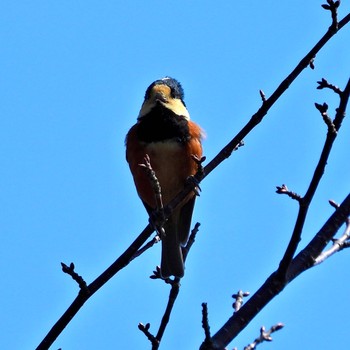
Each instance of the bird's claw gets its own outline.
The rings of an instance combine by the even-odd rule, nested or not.
[[[191,175],[186,179],[187,183],[191,184],[193,187],[194,185],[193,190],[196,196],[200,196],[200,192],[201,190],[200,185],[199,187],[200,182],[195,176]]]
[[[154,210],[151,214],[149,218],[149,222],[150,224],[157,233],[161,239],[165,236],[165,231],[163,227],[164,223],[165,223],[166,219],[165,220],[164,210]]]

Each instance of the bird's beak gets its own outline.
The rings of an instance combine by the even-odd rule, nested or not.
[[[157,102],[161,102],[166,103],[167,101],[167,100],[163,93],[161,92],[156,92],[154,98],[155,101]]]

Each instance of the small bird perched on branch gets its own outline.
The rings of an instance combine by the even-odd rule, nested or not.
[[[138,193],[149,215],[156,207],[155,194],[149,179],[140,164],[144,163],[144,159],[147,154],[160,184],[163,203],[167,205],[184,187],[188,178],[197,172],[198,166],[193,156],[201,160],[202,154],[201,140],[203,135],[201,128],[191,120],[184,101],[184,92],[180,83],[172,78],[167,77],[155,81],[147,88],[142,106],[136,123],[129,131],[126,137],[126,156],[135,184]],[[184,277],[184,265],[181,247],[187,242],[189,234],[192,215],[196,194],[192,192],[178,205],[163,226],[165,233],[161,235],[162,245],[161,274],[163,278],[171,276]]]

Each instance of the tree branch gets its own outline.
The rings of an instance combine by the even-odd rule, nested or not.
[[[145,329],[144,327],[139,328],[147,337],[151,341],[152,345],[152,350],[157,350],[159,347],[166,328],[169,322],[172,311],[180,290],[180,278],[175,277],[174,279],[168,278],[164,279],[161,277],[160,268],[158,265],[156,269],[151,277],[153,279],[163,279],[166,283],[171,285],[171,289],[169,295],[167,306],[163,316],[161,322],[157,335],[155,337],[148,331],[151,325],[147,324],[149,328]],[[183,247],[183,258],[185,262],[189,252],[195,240],[196,235],[198,232],[200,224],[196,223],[191,233],[188,241],[185,247]]]
[[[230,156],[233,151],[237,149],[244,137],[248,135],[262,120],[269,110],[283,93],[287,90],[290,85],[309,64],[313,60],[316,55],[335,33],[334,28],[328,30],[324,36],[319,41],[288,76],[277,88],[271,96],[267,99],[263,98],[263,103],[259,110],[252,116],[250,120],[242,129],[218,154],[210,163],[205,166],[203,174],[197,174],[195,177],[198,183],[208,175],[224,160]],[[136,238],[121,256],[116,259],[114,263],[109,267],[91,283],[87,286],[89,293],[80,293],[60,318],[51,329],[36,349],[39,350],[48,349],[89,298],[124,267],[128,265],[137,251],[147,240],[154,230],[149,223],[137,238]],[[196,187],[194,183],[188,183],[183,191],[177,195],[175,199],[164,209],[165,217],[168,217],[173,209]],[[337,29],[339,30],[347,24],[350,20],[350,13],[338,23]],[[341,123],[341,118],[336,117],[334,123],[338,128]],[[247,304],[238,311],[239,314],[247,305]]]
[[[324,173],[328,158],[342,122],[345,116],[345,112],[350,93],[350,78],[344,90],[340,95],[340,101],[339,106],[337,109],[336,115],[332,124],[334,127],[329,126],[327,135],[320,157],[309,186],[304,197],[299,200],[299,210],[293,232],[288,246],[279,266],[278,273],[282,279],[283,279],[288,269],[290,262],[291,262],[300,241],[302,232],[309,207],[322,177]]]
[[[284,289],[286,285],[307,269],[313,266],[316,259],[349,216],[350,214],[350,193],[340,206],[331,216],[312,240],[292,261],[288,269],[285,280],[282,283],[277,272],[272,273],[265,282],[253,296],[235,313],[228,320],[211,339],[213,344],[210,350],[221,350],[231,342],[249,323],[268,303]],[[203,347],[202,349],[208,349]]]

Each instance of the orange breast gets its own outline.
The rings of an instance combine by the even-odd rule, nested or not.
[[[150,158],[152,167],[160,183],[162,192],[163,204],[165,205],[173,199],[183,188],[188,177],[195,174],[197,170],[197,165],[192,158],[192,154],[200,158],[202,156],[201,137],[201,131],[200,127],[189,120],[189,127],[192,137],[187,143],[183,144],[173,140],[168,140],[160,142],[143,143],[138,141],[136,135],[137,124],[132,127],[129,132],[126,139],[127,153],[127,158],[134,180],[140,198],[150,206],[154,208],[155,204],[154,193],[151,187],[150,182],[144,170],[139,164],[144,163],[144,157],[147,153]],[[187,198],[191,198],[192,194]]]

